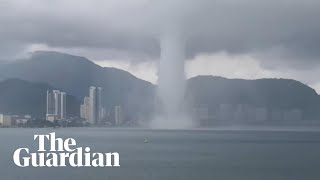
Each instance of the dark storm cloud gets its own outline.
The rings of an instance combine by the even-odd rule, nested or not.
[[[263,60],[262,64],[271,68],[277,65],[273,61],[280,61],[290,64],[299,69],[301,64],[312,65],[320,60],[320,24],[317,20],[320,16],[320,1],[314,0],[271,0],[267,1],[247,0],[110,0],[103,1],[93,0],[71,0],[67,1],[63,0],[27,0],[23,1],[15,0],[1,0],[0,5],[0,40],[0,54],[14,53],[29,44],[46,44],[51,47],[68,48],[97,48],[113,50],[119,52],[123,51],[126,55],[131,52],[135,54],[139,53],[143,56],[158,57],[160,52],[158,39],[164,31],[172,25],[179,26],[181,31],[187,38],[187,53],[189,58],[202,53],[213,53],[222,51],[232,54],[252,54]]]

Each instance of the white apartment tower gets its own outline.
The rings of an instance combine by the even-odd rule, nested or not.
[[[95,87],[91,86],[89,89],[89,117],[88,121],[93,125],[97,124],[101,124],[102,120],[101,114],[102,108],[102,88],[100,87]]]
[[[66,118],[66,93],[64,92],[60,92],[59,90],[55,90],[49,91],[48,89],[47,94],[47,110],[46,119],[50,121],[52,121]]]

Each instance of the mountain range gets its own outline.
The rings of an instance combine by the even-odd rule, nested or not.
[[[43,51],[33,53],[30,57],[26,59],[3,64],[0,67],[0,90],[0,112],[5,112],[33,114],[44,114],[45,108],[45,94],[47,89],[58,89],[66,92],[70,95],[69,99],[70,108],[68,112],[73,115],[79,115],[79,105],[85,96],[88,96],[90,86],[99,86],[103,88],[103,101],[106,108],[110,109],[114,106],[119,105],[123,106],[125,113],[132,118],[138,119],[144,117],[149,117],[153,111],[156,85],[140,79],[125,71],[113,68],[102,67],[95,64],[86,58],[55,52],[50,52]],[[260,106],[284,109],[292,109],[297,108],[303,110],[305,119],[320,119],[318,111],[320,107],[320,99],[315,90],[300,82],[288,79],[263,79],[253,80],[229,79],[221,77],[209,76],[198,76],[188,80],[187,87],[187,95],[191,97],[193,106],[207,105],[213,107],[223,104],[248,104],[254,106]]]
[[[319,119],[320,115],[319,113],[320,105],[320,97],[314,89],[298,81],[289,79],[259,79],[255,80],[233,79],[229,79],[221,77],[207,76],[200,76],[189,79],[188,84],[187,93],[191,95],[193,104],[198,106],[207,105],[213,109],[221,104],[226,104],[237,105],[242,104],[249,105],[253,107],[264,107],[270,109],[290,110],[297,109],[302,110],[304,119]]]
[[[114,106],[118,105],[123,106],[125,110],[132,116],[138,116],[142,112],[150,112],[150,102],[153,102],[154,86],[150,83],[137,78],[129,73],[125,71],[113,68],[106,68],[97,65],[85,58],[56,52],[51,52],[39,51],[32,54],[29,58],[1,65],[0,68],[0,80],[12,79],[13,78],[33,82],[40,82],[49,84],[54,87],[78,98],[79,101],[82,101],[84,97],[89,95],[89,86],[98,86],[103,88],[103,98],[104,106],[109,109]]]

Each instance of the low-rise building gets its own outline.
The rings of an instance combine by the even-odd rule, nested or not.
[[[56,115],[52,114],[47,114],[46,119],[48,121],[53,122],[59,119],[60,118]]]
[[[15,124],[18,126],[22,126],[28,123],[29,119],[25,118],[20,118],[15,120]]]

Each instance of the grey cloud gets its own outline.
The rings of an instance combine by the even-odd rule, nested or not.
[[[81,1],[71,0],[67,1],[61,0],[52,1],[48,0],[27,0],[23,1],[13,0],[2,0],[0,4],[0,30],[1,48],[7,44],[15,44],[19,47],[30,44],[46,44],[51,47],[68,48],[89,48],[108,49],[108,51],[125,52],[125,57],[129,54],[140,54],[145,59],[158,57],[160,53],[158,39],[165,30],[176,24],[187,39],[186,49],[189,58],[202,53],[212,53],[224,51],[230,54],[251,54],[256,55],[263,60],[262,65],[268,68],[274,68],[280,64],[290,64],[295,68],[300,68],[301,64],[312,66],[319,61],[320,53],[320,25],[317,20],[320,15],[320,1],[314,0],[271,0],[267,1],[245,0],[110,0],[103,1],[95,0],[85,0]],[[280,60],[284,63],[273,63]],[[122,53],[112,53],[120,56]]]

